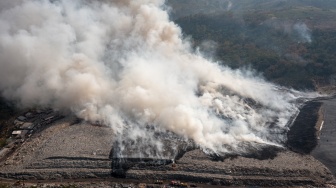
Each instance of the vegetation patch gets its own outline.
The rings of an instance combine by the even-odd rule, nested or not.
[[[202,51],[213,50],[207,46],[202,48],[203,41],[215,41],[214,58],[220,61],[223,65],[228,66],[234,69],[244,67],[251,68],[261,73],[266,79],[282,85],[299,89],[316,89],[328,85],[334,85],[336,78],[336,55],[333,50],[336,49],[336,23],[333,21],[336,15],[336,6],[334,2],[328,1],[319,4],[311,1],[295,1],[279,5],[272,1],[267,2],[259,1],[253,7],[251,3],[240,0],[237,4],[241,3],[240,9],[227,11],[223,10],[212,13],[201,11],[197,14],[190,14],[183,17],[179,17],[176,21],[181,27],[185,36],[192,36],[193,40],[193,44],[195,48],[200,46]]]

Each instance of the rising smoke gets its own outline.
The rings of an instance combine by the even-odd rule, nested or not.
[[[311,31],[307,26],[305,23],[297,23],[294,25],[294,29],[298,34],[303,42],[307,42],[310,43],[312,42]]]
[[[289,120],[298,110],[297,98],[302,97],[302,93],[282,89],[255,76],[250,71],[232,70],[209,61],[191,49],[189,43],[183,39],[180,28],[170,21],[162,0],[113,0],[109,1],[77,0],[2,0],[0,4],[0,90],[3,97],[15,101],[22,107],[48,107],[70,110],[79,117],[92,122],[97,122],[111,126],[115,133],[115,137],[122,141],[127,139],[139,144],[144,144],[151,147],[141,151],[147,154],[159,156],[164,150],[163,145],[157,139],[158,135],[167,131],[183,140],[191,140],[202,149],[217,153],[241,153],[250,145],[264,144],[279,145],[284,141],[286,135],[280,134],[287,130]]]
[[[307,43],[311,43],[312,41],[312,37],[311,30],[305,23],[301,22],[294,22],[286,20],[282,20],[275,17],[274,17],[264,22],[266,25],[274,29],[282,32],[286,34],[299,42]]]

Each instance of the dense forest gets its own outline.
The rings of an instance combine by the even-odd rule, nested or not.
[[[211,51],[215,59],[220,61],[223,64],[235,68],[248,67],[256,70],[261,73],[267,79],[279,84],[299,89],[315,89],[322,86],[334,84],[336,76],[336,22],[334,19],[336,16],[336,1],[327,1],[296,0],[290,1],[276,0],[270,1],[258,0],[250,1],[242,0],[234,1],[230,8],[225,8],[230,1],[222,0],[217,0],[212,3],[221,3],[217,11],[205,11],[207,8],[182,16],[176,16],[176,23],[180,25],[185,36],[191,36],[195,47],[199,47],[202,51],[207,52]],[[186,7],[189,1],[181,1],[178,10],[183,12],[183,5]],[[199,4],[207,2],[198,0]],[[189,6],[198,7],[196,3]],[[173,5],[175,1],[170,1]]]

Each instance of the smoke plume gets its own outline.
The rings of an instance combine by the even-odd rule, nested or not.
[[[135,143],[144,144],[151,147],[141,151],[148,155],[160,155],[164,150],[163,145],[157,138],[162,133],[177,135],[182,140],[191,140],[199,147],[210,152],[221,153],[242,153],[248,146],[260,144],[280,145],[285,139],[283,132],[287,130],[290,119],[298,110],[296,99],[302,97],[302,93],[281,88],[267,82],[248,71],[230,69],[211,62],[192,50],[188,42],[184,40],[181,30],[177,25],[170,21],[163,0],[114,0],[110,1],[76,0],[2,0],[0,4],[0,90],[3,97],[15,101],[22,107],[51,107],[55,109],[70,110],[79,117],[89,121],[111,126],[115,133],[114,137],[122,141],[128,139]],[[150,149],[155,148],[156,154]]]
[[[306,42],[310,43],[312,42],[311,31],[307,26],[305,23],[296,23],[294,26],[294,28],[299,35],[301,39],[302,40],[304,41],[302,42]]]
[[[230,11],[233,5],[234,4],[230,1],[228,1],[227,11]]]
[[[292,21],[279,19],[275,17],[265,21],[265,24],[270,27],[274,29],[282,32],[290,36],[299,42],[307,43],[311,43],[312,41],[312,36],[311,31],[305,23],[301,22],[294,22]]]

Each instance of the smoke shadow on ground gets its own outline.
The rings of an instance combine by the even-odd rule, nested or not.
[[[169,165],[183,157],[186,152],[193,150],[197,148],[195,144],[191,142],[187,141],[175,140],[165,140],[165,138],[161,138],[162,143],[165,145],[165,150],[173,149],[170,146],[173,144],[177,144],[176,151],[167,152],[171,154],[174,153],[173,157],[169,155],[165,156],[157,157],[133,157],[136,156],[141,156],[141,154],[132,152],[128,153],[126,156],[122,156],[121,148],[125,147],[127,148],[129,147],[123,142],[131,143],[124,140],[122,143],[118,140],[114,142],[113,146],[110,151],[109,158],[111,161],[111,176],[118,178],[126,178],[126,173],[130,168],[146,169],[150,168],[159,169],[164,166]],[[128,151],[131,151],[130,147]],[[133,143],[136,144],[141,144],[139,143]]]
[[[158,168],[161,166],[163,166],[168,165],[172,163],[172,161],[167,159],[162,159],[142,158],[112,158],[111,169],[112,170],[111,173],[112,176],[118,178],[126,178],[126,172],[130,169],[136,167],[142,169],[151,167],[152,168]]]
[[[53,157],[49,157],[45,159],[52,160],[56,159],[69,160],[81,160],[96,161],[107,161],[110,159],[100,158],[84,157],[68,157],[60,156],[57,156]]]
[[[10,118],[15,112],[17,109],[16,110],[14,104],[12,104],[1,97],[0,98],[0,121],[2,120],[6,120]],[[4,126],[0,126],[0,131],[2,131],[3,127]]]
[[[284,148],[283,148],[275,146],[263,146],[260,148],[256,148],[247,152],[248,153],[240,154],[228,154],[224,155],[210,154],[210,156],[211,160],[216,161],[224,161],[227,159],[234,159],[241,156],[241,157],[258,159],[259,160],[264,160],[275,159],[273,158],[277,157],[278,153],[283,151],[286,149]]]
[[[287,134],[287,141],[286,146],[291,150],[298,153],[305,154],[309,154],[317,145],[317,139],[316,130],[315,126],[318,119],[318,112],[322,105],[322,102],[312,101],[306,103],[300,111],[300,112],[297,117]]]

